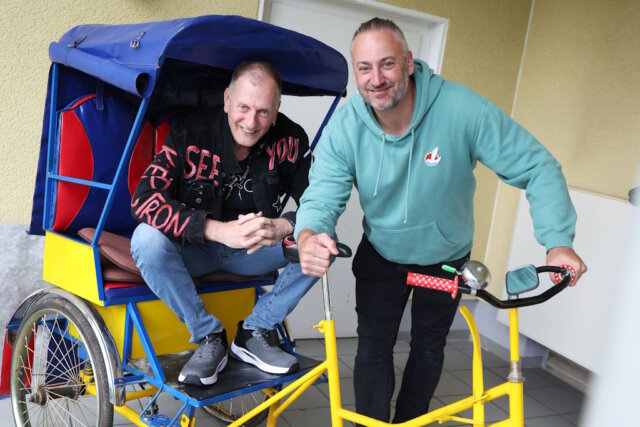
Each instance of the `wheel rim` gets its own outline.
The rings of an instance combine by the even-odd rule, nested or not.
[[[11,387],[15,418],[18,425],[31,426],[47,426],[70,425],[87,426],[96,425],[100,419],[100,398],[91,366],[94,359],[91,349],[85,346],[85,338],[79,329],[61,312],[55,309],[43,309],[32,314],[23,324],[15,343],[12,367]]]
[[[250,393],[203,407],[204,410],[215,417],[225,422],[231,423],[250,411],[269,397],[262,391]],[[257,424],[267,416],[268,411],[266,410],[243,425],[250,426]]]

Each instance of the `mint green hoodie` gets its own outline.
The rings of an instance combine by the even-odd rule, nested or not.
[[[364,232],[374,247],[384,258],[397,263],[427,265],[460,258],[471,250],[473,231],[473,196],[476,184],[473,171],[478,160],[494,171],[502,181],[525,190],[531,207],[536,239],[548,249],[559,246],[572,246],[576,216],[559,163],[533,136],[492,103],[464,86],[446,81],[436,74],[421,60],[415,60],[414,80],[416,85],[415,109],[409,128],[403,135],[395,136],[384,132],[358,92],[354,94],[346,105],[338,109],[323,131],[310,172],[310,184],[302,198],[296,221],[295,236],[305,228],[333,235],[337,219],[344,210],[354,184],[357,188],[364,214],[363,225]],[[491,210],[494,206],[478,206],[479,209]]]

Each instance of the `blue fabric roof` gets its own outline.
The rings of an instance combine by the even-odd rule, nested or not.
[[[231,70],[240,62],[246,59],[262,59],[271,63],[280,71],[284,85],[283,92],[294,95],[329,94],[337,95],[345,90],[348,78],[348,70],[346,60],[338,51],[308,36],[258,21],[237,16],[202,16],[166,21],[136,24],[114,25],[82,25],[74,28],[63,35],[59,41],[51,44],[49,50],[51,60],[81,71],[141,97],[147,97],[151,94],[164,59],[173,59]]]

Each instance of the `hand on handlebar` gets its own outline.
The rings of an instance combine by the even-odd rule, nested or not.
[[[573,269],[572,279],[569,286],[574,286],[580,278],[587,270],[587,266],[579,256],[569,247],[556,247],[548,250],[546,261],[547,265],[560,266],[567,266]],[[551,280],[556,284],[556,278],[554,277],[554,273],[550,273]]]
[[[326,233],[317,234],[311,230],[305,229],[298,234],[298,246],[300,263],[303,273],[311,276],[320,277],[326,272],[330,264],[330,259],[331,255],[338,256],[339,254],[335,241]]]

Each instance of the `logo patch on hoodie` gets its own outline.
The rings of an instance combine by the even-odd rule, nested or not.
[[[430,152],[425,155],[424,160],[425,164],[430,167],[438,165],[442,157],[438,155],[438,147],[437,147],[432,151]]]

